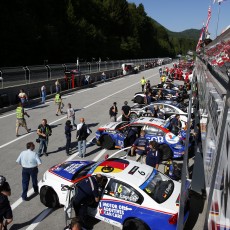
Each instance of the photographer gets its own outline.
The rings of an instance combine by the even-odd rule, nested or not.
[[[17,109],[16,107],[16,137],[20,136],[18,135],[19,127],[21,126],[25,128],[28,133],[32,130],[30,129],[28,129],[27,126],[26,121],[24,117],[26,115],[27,117],[31,117],[24,111],[24,109],[21,102],[18,105]]]
[[[73,128],[72,124],[71,126],[71,121],[69,120],[67,120],[65,126],[66,143],[66,153],[68,157],[70,155],[69,151],[71,147],[71,132]]]
[[[39,157],[43,154],[46,154],[44,155],[48,156],[47,149],[48,145],[49,137],[50,136],[52,135],[52,131],[51,127],[47,124],[47,120],[45,119],[43,119],[41,124],[38,126],[37,133],[39,137],[38,138],[36,141],[38,144],[39,142],[39,147],[38,151]]]

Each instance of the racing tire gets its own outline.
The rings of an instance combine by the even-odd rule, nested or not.
[[[43,186],[40,191],[40,199],[41,203],[43,203],[46,207],[51,208],[55,208],[60,207],[60,205],[58,197],[56,193],[53,189],[54,188],[52,188],[48,186]]]
[[[135,102],[139,104],[144,104],[144,97],[139,95],[135,97]]]
[[[129,115],[130,120],[134,120],[138,118],[138,115],[135,113],[130,113],[130,117]]]
[[[136,219],[129,219],[127,220],[126,220],[123,226],[122,230],[150,230],[150,229],[145,223],[140,220]]]
[[[161,159],[162,161],[166,161],[173,158],[173,154],[172,151],[168,145],[164,144],[163,144],[159,146],[159,150],[161,155]]]
[[[106,135],[102,136],[100,140],[101,146],[102,148],[110,150],[109,149],[115,148],[114,147],[114,142],[110,136],[109,135]]]

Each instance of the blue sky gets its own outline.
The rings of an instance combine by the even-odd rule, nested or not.
[[[218,17],[218,10],[219,6],[218,3],[213,4],[213,0],[128,0],[128,2],[137,4],[138,6],[141,2],[144,6],[146,14],[154,19],[168,29],[175,32],[180,32],[186,29],[190,29],[192,28],[197,29],[201,29],[203,25],[203,21],[206,25],[206,23],[208,12],[208,7],[211,6],[212,12],[211,19],[209,25],[209,31],[213,40],[216,36],[216,33]],[[230,25],[230,0],[227,0],[222,3],[221,2],[218,29],[217,35],[219,35],[223,29]]]

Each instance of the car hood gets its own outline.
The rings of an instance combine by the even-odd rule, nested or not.
[[[88,165],[93,163],[93,161],[66,161],[66,162],[59,164],[49,169],[49,172],[53,174],[66,180],[71,181],[73,177],[74,174],[81,170]]]

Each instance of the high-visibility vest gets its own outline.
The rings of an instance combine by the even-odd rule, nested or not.
[[[56,94],[55,97],[55,102],[57,103],[61,102],[60,94]]]
[[[141,85],[143,85],[147,82],[146,81],[145,79],[141,79]]]
[[[24,118],[24,114],[23,109],[22,107],[17,107],[16,110],[16,118],[19,119],[23,119]]]

